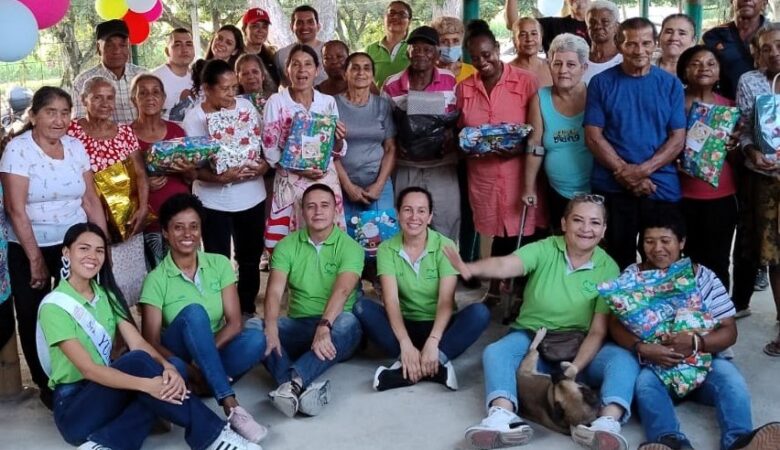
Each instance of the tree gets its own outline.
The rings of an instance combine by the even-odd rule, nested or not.
[[[98,54],[94,37],[94,25],[100,20],[92,6],[86,8],[84,3],[78,3],[74,2],[65,17],[60,23],[48,30],[60,44],[60,51],[64,61],[64,68],[61,79],[61,87],[71,88],[73,79],[88,66],[89,62]]]

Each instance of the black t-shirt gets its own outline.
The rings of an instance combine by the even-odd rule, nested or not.
[[[538,19],[543,31],[543,37],[542,44],[545,52],[547,52],[552,41],[558,34],[569,33],[582,37],[590,44],[586,23],[582,21],[575,19],[570,15],[565,17],[546,17]]]

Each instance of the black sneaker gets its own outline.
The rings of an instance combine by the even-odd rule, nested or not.
[[[428,378],[429,382],[430,381],[436,382],[445,386],[449,389],[453,391],[458,390],[458,384],[454,369],[451,362],[448,361],[445,365],[439,364],[439,369],[436,375]]]
[[[766,268],[760,268],[757,273],[756,278],[754,284],[754,291],[762,291],[767,289],[769,284],[767,272]]]
[[[693,448],[687,439],[674,434],[668,434],[660,437],[657,442],[641,444],[637,450],[693,450]]]
[[[375,390],[380,391],[410,386],[414,384],[403,376],[403,371],[401,361],[397,361],[390,367],[381,366],[375,371],[373,386]]]
[[[730,450],[775,450],[780,449],[780,422],[770,422],[756,429],[752,432],[741,437],[735,441],[730,448]]]

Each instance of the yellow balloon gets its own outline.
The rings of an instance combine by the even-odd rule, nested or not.
[[[125,0],[95,0],[95,8],[99,16],[105,20],[120,19],[128,12],[128,6]]]

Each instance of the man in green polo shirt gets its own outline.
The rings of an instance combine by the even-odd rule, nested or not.
[[[412,17],[412,10],[410,5],[403,1],[393,1],[388,5],[384,19],[385,34],[381,40],[368,45],[364,51],[371,56],[374,63],[374,76],[377,87],[381,88],[386,78],[402,71],[410,64],[407,52],[407,44],[405,40],[408,33]]]
[[[328,381],[311,383],[335,363],[348,359],[359,344],[362,334],[359,322],[351,312],[356,297],[355,288],[363,269],[365,251],[342,230],[335,226],[336,204],[335,195],[331,188],[323,184],[314,184],[305,190],[302,197],[302,209],[306,228],[292,233],[280,241],[275,248],[271,260],[271,270],[265,298],[264,322],[252,318],[246,325],[263,329],[267,340],[265,365],[280,386],[269,394],[274,405],[288,417],[293,417],[298,411],[309,416],[318,414],[329,400],[330,395]],[[289,288],[289,308],[287,317],[280,317],[280,306],[285,288]]]

